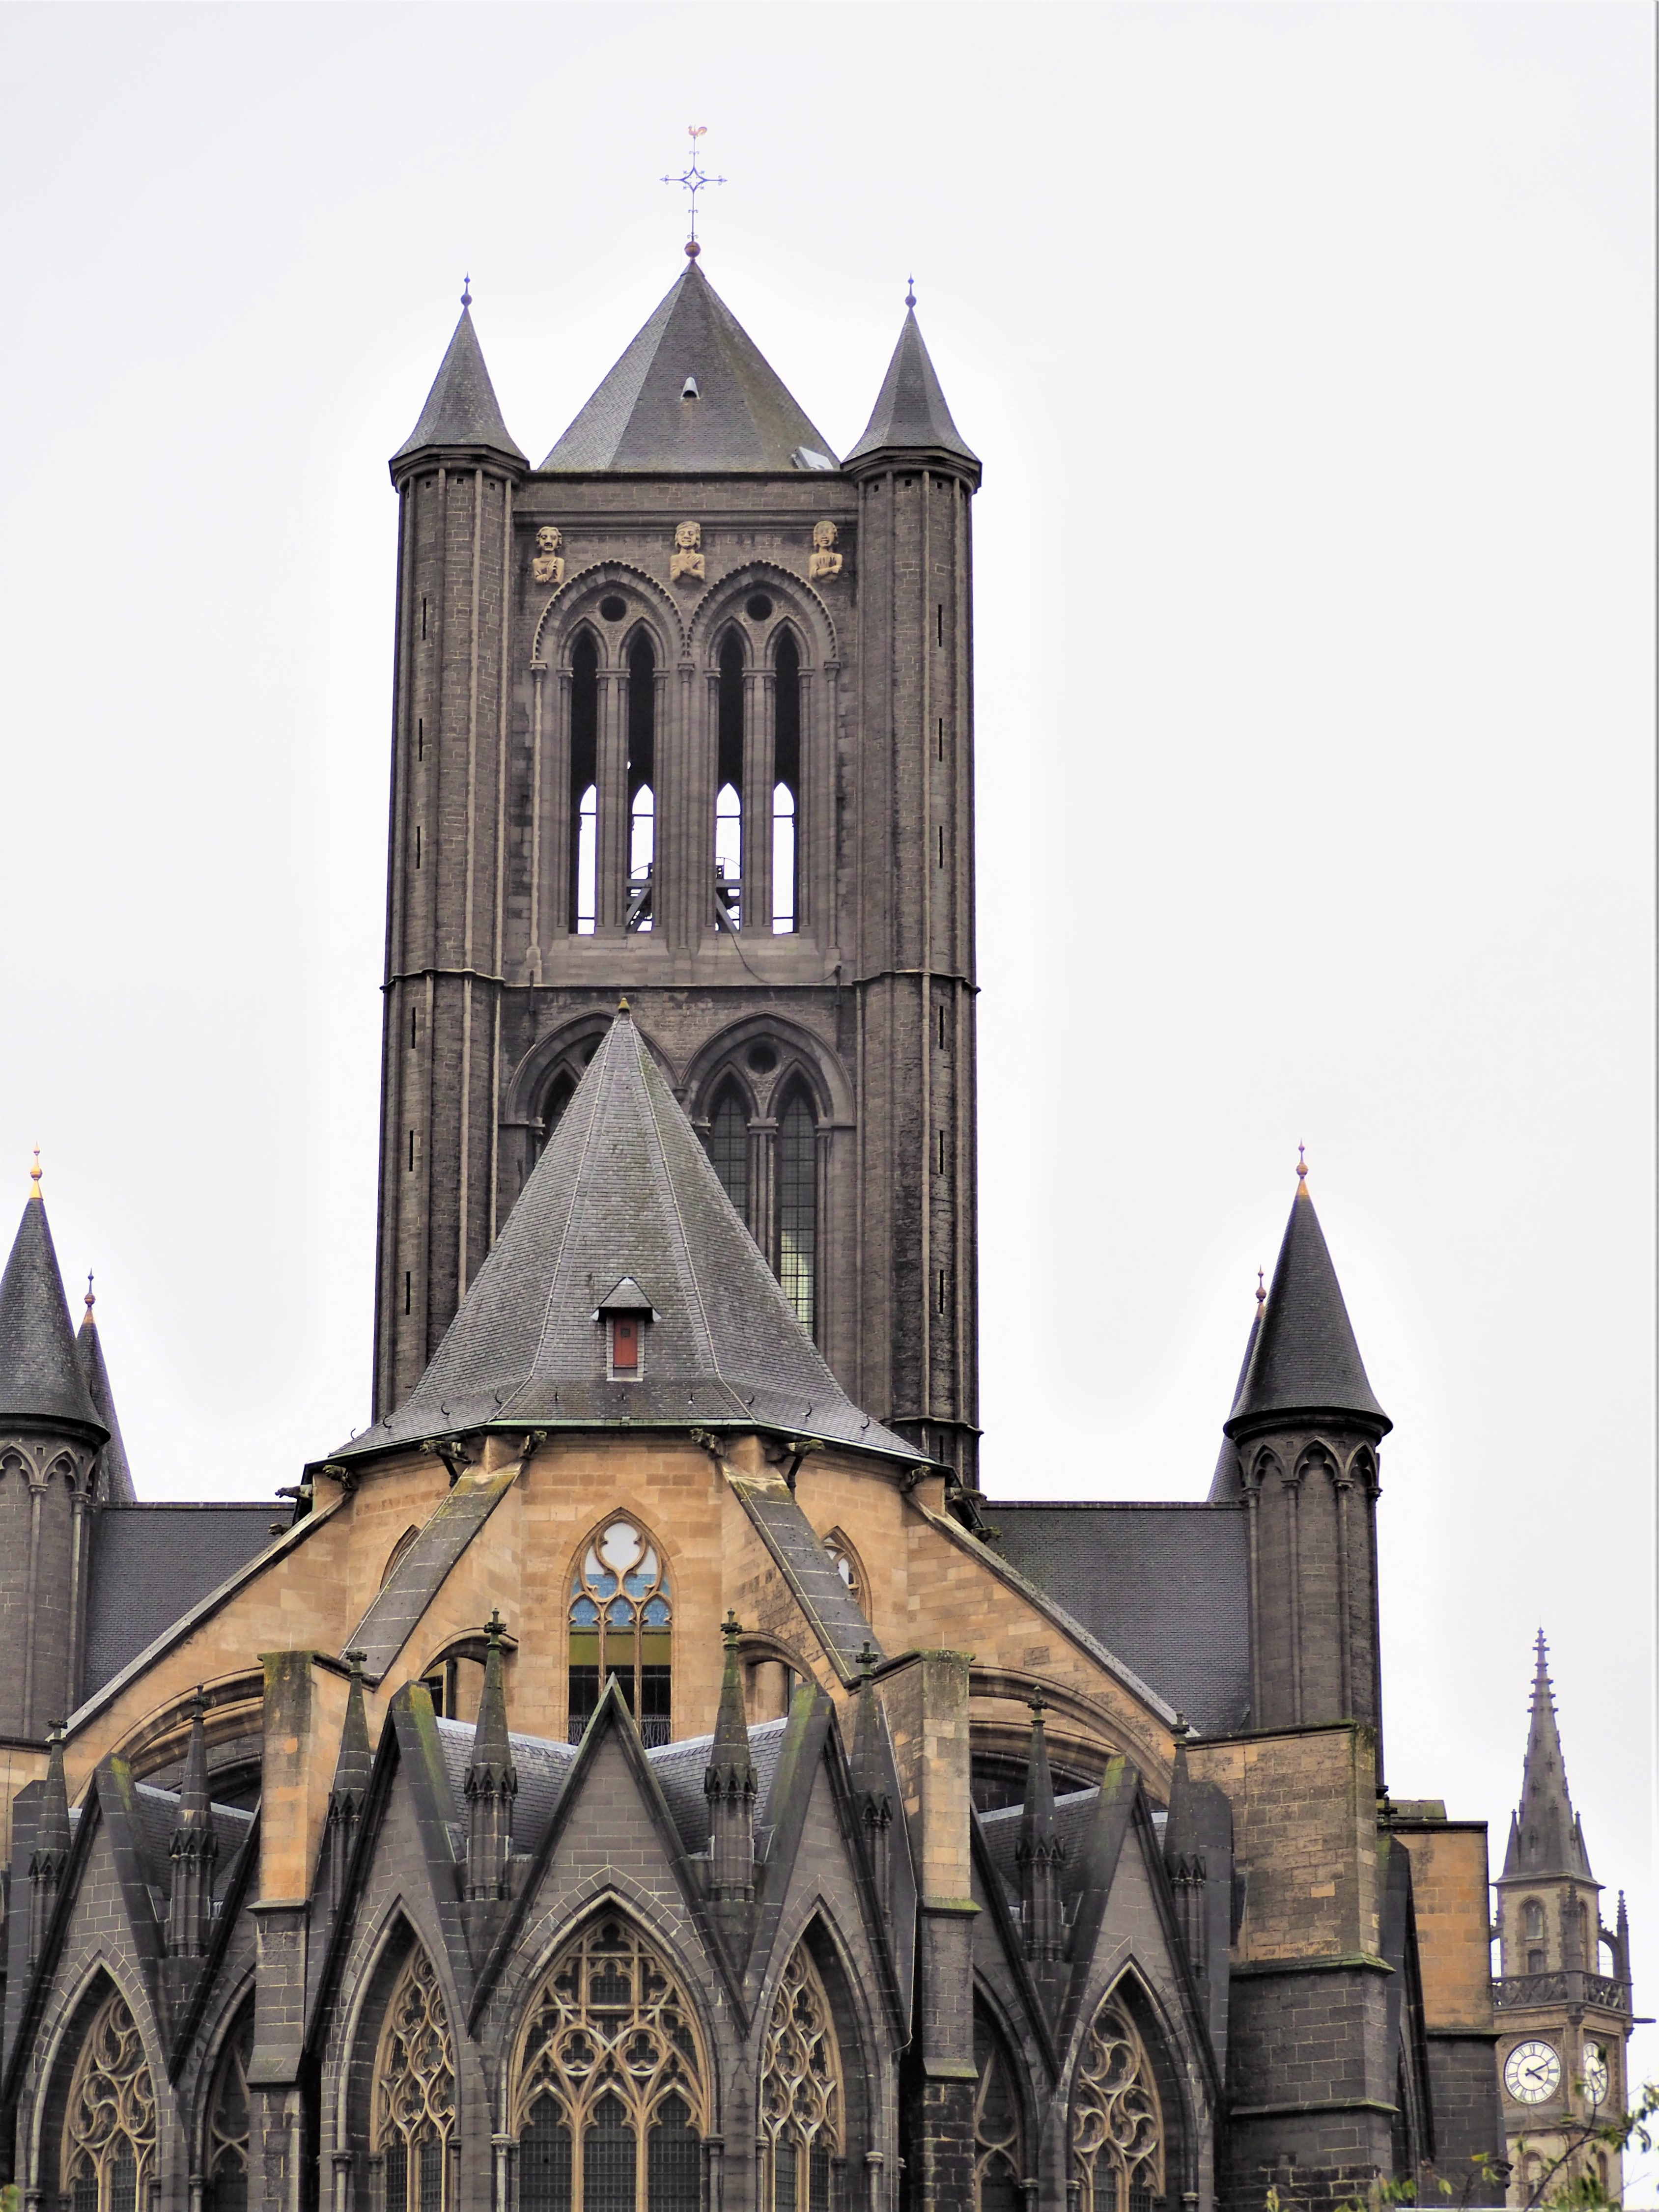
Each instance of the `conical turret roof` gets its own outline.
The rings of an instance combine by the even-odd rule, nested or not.
[[[0,1285],[0,1420],[21,1423],[36,1421],[74,1426],[102,1441],[108,1433],[92,1401],[80,1363],[37,1173],[36,1183],[27,1203]]]
[[[826,442],[694,261],[684,270],[545,459],[543,469],[559,471],[629,471],[653,473],[720,471],[776,472],[837,465]]]
[[[523,466],[527,459],[507,430],[471,317],[470,304],[464,302],[461,315],[415,429],[392,459],[394,478],[399,464],[428,449],[484,449]]]
[[[932,448],[957,455],[979,467],[979,460],[957,429],[917,323],[914,305],[910,305],[868,426],[847,458],[848,462],[883,451]]]
[[[1237,1446],[1224,1430],[1207,1502],[1221,1503],[1243,1497],[1243,1468]],[[1237,1409],[1260,1334],[1265,1297],[1258,1280],[1257,1300],[1229,1413]]]
[[[863,1448],[914,1463],[922,1455],[854,1407],[808,1335],[720,1185],[703,1147],[624,1007],[619,1012],[426,1372],[405,1403],[342,1449],[342,1458],[485,1426],[620,1426],[768,1430]],[[636,1283],[655,1316],[641,1325],[637,1380],[610,1380],[607,1328],[599,1304],[625,1276]]]
[[[1571,1805],[1547,1664],[1547,1649],[1541,1628],[1536,1638],[1528,1735],[1519,1808],[1512,1820],[1502,1879],[1531,1880],[1553,1875],[1593,1881],[1580,1823]]]
[[[113,1403],[112,1394],[93,1310],[94,1301],[88,1278],[84,1317],[76,1339],[76,1358],[94,1410],[109,1434],[99,1456],[93,1492],[100,1503],[135,1504],[136,1491]]]
[[[1230,1437],[1260,1425],[1265,1418],[1292,1414],[1351,1415],[1385,1434],[1392,1425],[1370,1389],[1334,1269],[1304,1176],[1300,1178],[1266,1304],[1233,1410],[1223,1429]]]

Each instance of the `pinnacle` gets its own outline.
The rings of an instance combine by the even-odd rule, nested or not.
[[[957,428],[922,337],[913,305],[908,306],[905,319],[868,425],[848,457],[848,462],[890,449],[930,449],[952,454],[978,468],[978,460]]]
[[[1291,1413],[1355,1416],[1381,1437],[1393,1425],[1371,1391],[1324,1236],[1304,1180],[1299,1179],[1267,1301],[1261,1307],[1235,1404],[1224,1430],[1231,1437],[1246,1427],[1257,1431],[1269,1418]]]
[[[398,465],[426,450],[483,448],[523,467],[527,459],[507,430],[471,319],[469,305],[465,303],[415,429],[393,457],[394,481]]]

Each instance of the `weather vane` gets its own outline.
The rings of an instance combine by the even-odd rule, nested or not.
[[[690,234],[684,250],[688,258],[696,260],[701,250],[696,234],[697,193],[707,185],[722,184],[726,180],[721,176],[709,176],[700,167],[698,142],[706,133],[707,125],[687,126],[691,145],[690,161],[685,170],[679,175],[666,175],[661,179],[665,184],[679,185],[687,193],[690,213]]]

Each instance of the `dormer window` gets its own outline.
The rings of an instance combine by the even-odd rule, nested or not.
[[[638,1381],[643,1374],[645,1328],[656,1317],[650,1302],[631,1275],[622,1278],[597,1307],[592,1318],[605,1328],[607,1341],[607,1369],[609,1379],[617,1382]]]
[[[685,379],[682,390],[682,400],[695,400],[700,398],[700,392],[695,375],[688,375]]]

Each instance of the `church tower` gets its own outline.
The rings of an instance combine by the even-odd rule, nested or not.
[[[1625,2047],[1632,2027],[1627,1917],[1621,1893],[1613,1929],[1601,1923],[1600,1885],[1591,1871],[1581,1820],[1571,1806],[1542,1630],[1537,1637],[1529,1727],[1519,1806],[1512,1815],[1504,1868],[1497,1885],[1500,1972],[1494,1988],[1503,2109],[1512,2170],[1510,2203],[1526,2204],[1546,2171],[1567,2147],[1564,2125],[1623,2110],[1626,2101]],[[1592,2146],[1553,2179],[1552,2188],[1589,2173],[1617,2200],[1623,2194],[1618,2154]]]
[[[391,464],[401,504],[384,1045],[375,1413],[393,1410],[415,1388],[623,996],[796,1314],[852,1398],[969,1486],[976,1482],[976,1303],[970,507],[981,466],[954,425],[910,301],[868,428],[840,462],[702,272],[694,244],[687,268],[538,469],[530,466],[501,420],[467,302],[416,428]]]

